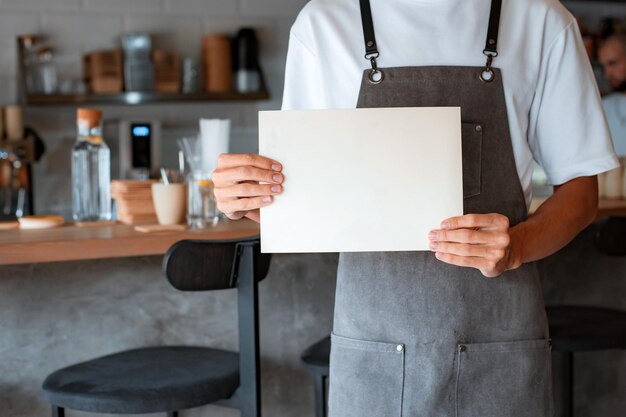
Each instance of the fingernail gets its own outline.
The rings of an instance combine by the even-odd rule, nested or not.
[[[428,236],[429,239],[433,240],[437,239],[437,232],[431,231]]]
[[[272,197],[270,196],[265,196],[267,197],[263,197],[262,201],[265,203],[268,203],[272,201]]]
[[[437,248],[439,245],[439,243],[435,242],[430,242],[430,248],[433,249],[437,249]]]
[[[437,252],[436,251],[435,256],[437,259],[441,259],[442,256],[441,253]]]
[[[281,166],[277,164],[274,164],[271,166],[272,170],[277,171],[281,171]]]
[[[441,228],[444,229],[449,229],[450,225],[451,224],[447,221],[445,221],[441,223]]]
[[[277,193],[281,191],[281,186],[277,185],[275,185],[271,187],[271,191]]]
[[[277,182],[281,182],[282,176],[280,175],[274,175],[273,178],[274,181]]]

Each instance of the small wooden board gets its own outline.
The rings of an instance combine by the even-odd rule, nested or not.
[[[164,232],[177,231],[185,231],[187,228],[187,226],[183,224],[177,225],[147,225],[135,226],[135,230],[139,232],[148,233]]]

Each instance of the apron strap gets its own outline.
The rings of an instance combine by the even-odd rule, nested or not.
[[[382,71],[378,69],[376,60],[379,56],[379,52],[377,46],[373,21],[371,9],[370,0],[360,0],[360,6],[366,53],[365,58],[370,60],[372,68],[369,78],[373,83],[380,83],[384,75]],[[492,69],[492,60],[498,55],[497,46],[502,0],[492,0],[491,5],[486,45],[483,52],[487,57],[487,62],[485,68],[480,76],[481,80],[487,82],[493,81],[495,75]]]
[[[479,79],[485,82],[490,82],[494,80],[495,74],[492,69],[492,63],[494,58],[498,56],[497,47],[501,10],[502,0],[492,0],[488,28],[488,30],[485,48],[482,53],[487,56],[487,60],[485,68],[481,73]]]
[[[486,55],[491,55],[494,57],[498,55],[497,50],[497,44],[498,38],[501,9],[502,0],[492,0],[490,14],[487,37],[486,44],[485,48],[483,52]]]
[[[366,47],[365,59],[371,60],[370,61],[372,69],[368,77],[370,81],[375,84],[381,83],[385,75],[382,71],[378,69],[376,60],[379,56],[379,52],[377,46],[370,2],[369,0],[360,0],[360,4],[362,23],[364,33],[365,49]]]

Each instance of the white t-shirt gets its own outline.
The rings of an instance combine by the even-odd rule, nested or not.
[[[603,102],[605,111],[613,140],[614,147],[617,154],[622,156],[626,156],[626,94],[620,93],[614,93],[604,97]]]
[[[502,71],[508,115],[517,170],[529,205],[531,201],[533,158],[543,167],[551,184],[558,185],[580,176],[595,175],[618,166],[593,72],[585,51],[575,19],[557,0],[503,0],[498,46],[499,56],[493,61]],[[313,0],[304,7],[291,29],[286,69],[283,109],[355,108],[357,102],[363,70],[371,67],[366,59],[359,0]],[[370,0],[379,52],[379,67],[423,66],[432,65],[485,66],[484,50],[491,0]]]

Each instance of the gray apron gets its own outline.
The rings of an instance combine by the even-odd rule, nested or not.
[[[553,415],[550,345],[542,293],[535,264],[526,264],[495,279],[485,278],[478,270],[453,266],[438,261],[431,252],[380,252],[376,253],[344,253],[340,255],[330,362],[329,413],[331,417],[548,417]],[[508,216],[512,226],[527,218],[526,203],[516,168],[510,135],[501,72],[491,64],[496,55],[501,0],[492,0],[486,49],[487,63],[485,67],[411,67],[379,69],[376,64],[377,53],[369,0],[360,0],[367,54],[373,67],[364,71],[358,104],[359,108],[435,106],[461,106],[462,116],[464,213],[498,213]]]

